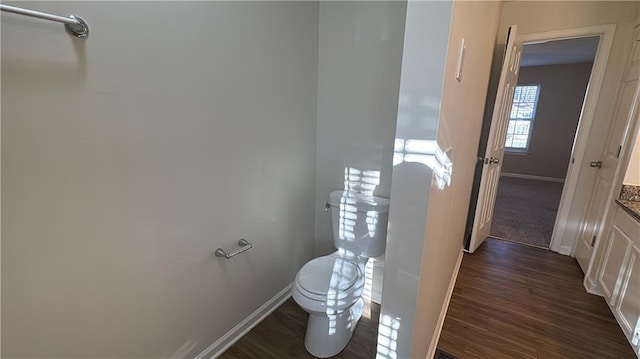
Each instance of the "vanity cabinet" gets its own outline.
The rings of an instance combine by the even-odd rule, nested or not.
[[[640,337],[640,246],[634,245],[631,249],[626,269],[622,274],[622,283],[619,292],[618,304],[614,308],[614,314],[628,339],[635,343],[634,347],[638,353]]]
[[[640,338],[640,221],[632,217],[621,208],[616,208],[613,228],[608,238],[606,250],[604,255],[600,274],[598,279],[603,289],[605,297],[625,335],[632,344],[640,358],[640,346],[637,342]]]

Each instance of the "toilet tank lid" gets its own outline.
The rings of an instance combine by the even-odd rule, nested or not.
[[[379,213],[387,213],[389,210],[389,204],[390,200],[386,198],[366,195],[349,191],[338,190],[330,192],[328,203],[333,206],[339,206],[342,202],[354,205],[358,211],[376,211]]]

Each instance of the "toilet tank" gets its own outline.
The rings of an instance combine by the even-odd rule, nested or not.
[[[389,204],[389,199],[339,190],[330,193],[328,204],[330,205],[334,244],[336,248],[346,250],[360,256],[369,258],[381,256],[385,253]]]

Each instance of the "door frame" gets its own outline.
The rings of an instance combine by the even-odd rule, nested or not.
[[[605,253],[603,251],[611,233],[613,232],[613,222],[617,207],[613,201],[619,196],[623,183],[626,171],[630,161],[631,153],[635,146],[640,146],[640,141],[636,141],[640,135],[640,112],[636,115],[627,119],[621,139],[621,150],[618,163],[613,176],[611,185],[601,222],[600,228],[588,268],[584,278],[584,285],[588,292],[594,294],[604,296],[604,291],[599,281],[605,257]],[[640,27],[640,16],[634,22],[634,38],[631,40],[636,43],[632,49],[631,62],[628,66],[632,67],[633,59],[633,55],[639,45],[638,30]],[[637,88],[635,94],[636,98],[635,101],[640,101],[640,88]]]
[[[556,218],[549,249],[564,255],[573,255],[577,241],[568,222],[568,218],[580,175],[580,166],[572,166],[576,163],[582,163],[587,145],[589,135],[594,120],[594,116],[611,49],[616,28],[616,24],[601,25],[520,35],[525,45],[550,41],[599,36],[600,40],[594,61],[578,124],[571,154],[572,159],[568,166],[559,207]]]

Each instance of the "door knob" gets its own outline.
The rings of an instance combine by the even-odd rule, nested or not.
[[[497,164],[501,161],[500,160],[499,158],[495,158],[491,157],[489,161],[489,163],[496,164]]]
[[[590,167],[595,168],[600,168],[598,169],[602,168],[602,161],[593,161],[595,162],[590,162]]]

